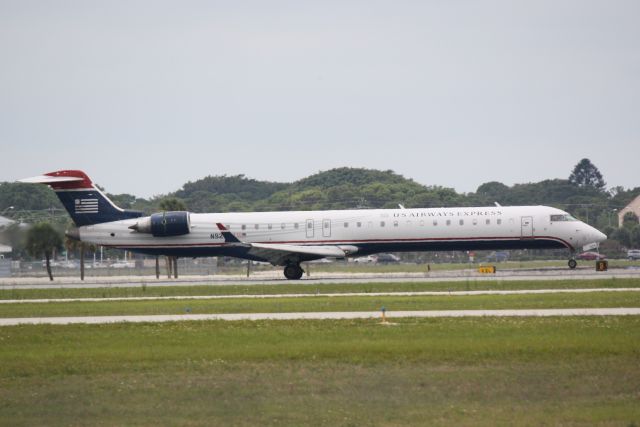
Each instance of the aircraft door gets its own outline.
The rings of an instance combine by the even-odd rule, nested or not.
[[[329,219],[324,219],[323,222],[322,233],[323,237],[331,237],[331,220]]]
[[[312,219],[307,219],[306,222],[306,237],[309,238],[313,238],[314,236],[314,220]]]
[[[533,237],[533,220],[531,216],[527,216],[525,217],[521,217],[521,236],[522,238],[526,238]]]

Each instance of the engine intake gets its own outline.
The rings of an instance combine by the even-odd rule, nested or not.
[[[149,233],[156,237],[167,237],[184,235],[190,233],[190,213],[183,211],[171,211],[169,212],[155,213],[148,217],[142,218],[135,224],[129,227],[131,229],[141,233]]]

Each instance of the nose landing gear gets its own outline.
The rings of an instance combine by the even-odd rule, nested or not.
[[[568,265],[570,269],[575,269],[577,265],[577,263],[575,259],[572,258],[568,261]]]
[[[288,264],[284,269],[284,274],[287,279],[292,280],[299,280],[302,276],[304,272],[304,271],[300,266],[299,264]]]

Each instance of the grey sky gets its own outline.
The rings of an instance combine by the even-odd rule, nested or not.
[[[600,168],[609,186],[640,187],[640,2],[636,1],[306,1],[58,1],[0,0],[0,182],[65,168],[82,169],[110,192],[147,196],[177,190],[184,182],[209,175],[242,173],[261,180],[291,181],[331,167],[350,166],[391,169],[424,184],[449,186],[461,191],[473,191],[483,182],[495,180],[510,184],[566,176],[582,157],[589,157]]]

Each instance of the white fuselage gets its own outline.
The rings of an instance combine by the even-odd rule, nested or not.
[[[236,246],[227,244],[217,224],[222,223],[240,242],[295,245],[336,246],[345,249],[346,255],[358,255],[386,251],[458,250],[565,247],[574,251],[587,244],[602,241],[607,237],[591,226],[572,218],[562,210],[543,206],[515,207],[480,207],[458,208],[400,209],[349,210],[190,214],[190,232],[186,235],[170,237],[157,237],[129,229],[139,219],[132,219],[79,227],[81,241],[146,253],[179,256],[209,256],[226,255],[243,257],[242,251]],[[260,259],[255,256],[246,256],[251,259]]]

